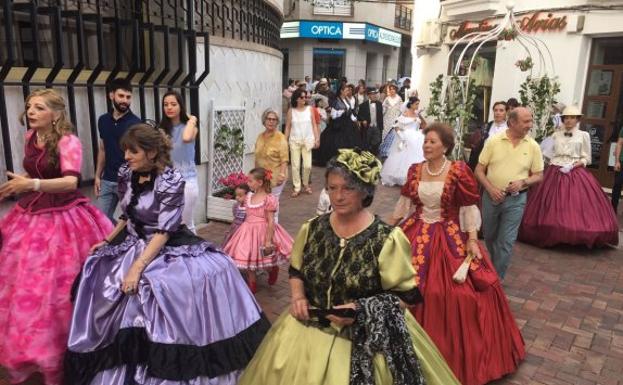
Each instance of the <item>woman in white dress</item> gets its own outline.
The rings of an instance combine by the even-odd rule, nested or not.
[[[397,93],[397,88],[395,84],[390,83],[386,88],[387,96],[383,101],[383,128],[382,143],[379,150],[379,157],[382,159],[388,156],[395,134],[393,127],[397,118],[401,115],[401,109],[402,99]]]
[[[425,128],[425,122],[418,111],[419,105],[419,99],[416,97],[410,97],[406,104],[406,109],[403,114],[399,116],[393,128],[395,132],[395,137],[390,148],[387,159],[384,163],[381,173],[381,180],[383,184],[389,186],[398,185],[402,186],[406,182],[408,169],[412,164],[421,163],[424,159],[423,150],[424,136],[421,132],[421,129]]]

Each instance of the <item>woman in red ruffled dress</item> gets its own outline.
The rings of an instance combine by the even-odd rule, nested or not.
[[[393,222],[398,223],[404,218],[400,225],[411,242],[413,253],[412,262],[416,271],[416,282],[424,298],[423,302],[410,309],[425,330],[436,344],[462,385],[481,385],[513,372],[525,355],[524,342],[513,317],[496,272],[484,248],[477,240],[477,232],[481,223],[480,213],[477,207],[479,199],[477,183],[470,169],[463,161],[448,161],[445,155],[451,153],[454,146],[454,133],[450,127],[437,123],[429,126],[425,131],[424,154],[426,162],[411,166],[393,215]],[[462,284],[456,273],[464,263],[469,270]],[[413,206],[414,212],[409,214]]]
[[[59,385],[62,378],[62,360],[66,347],[72,308],[70,301],[70,289],[92,245],[101,241],[113,229],[110,220],[78,192],[82,158],[81,141],[72,133],[72,125],[66,118],[64,101],[58,93],[50,89],[36,90],[27,98],[25,115],[31,128],[26,132],[24,166],[26,173],[21,175],[7,173],[12,179],[0,187],[0,200],[14,194],[21,194],[19,201],[0,221],[0,229],[3,242],[0,251],[0,367],[7,369],[10,383],[20,383],[36,372],[42,373],[45,385]]]

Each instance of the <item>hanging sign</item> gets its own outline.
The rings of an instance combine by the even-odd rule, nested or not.
[[[557,16],[552,13],[545,14],[541,12],[537,12],[531,15],[526,16],[517,22],[518,26],[522,31],[527,33],[548,32],[556,32],[564,30],[567,25],[567,16]],[[486,19],[476,23],[468,21],[462,22],[458,28],[450,31],[449,36],[451,40],[456,40],[461,38],[470,33],[477,32],[487,32],[498,26]]]

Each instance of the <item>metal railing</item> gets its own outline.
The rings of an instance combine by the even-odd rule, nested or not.
[[[218,36],[251,42],[277,48],[282,19],[278,12],[262,0],[34,0],[30,1],[2,0],[0,7],[0,124],[5,165],[8,170],[14,170],[15,161],[11,145],[5,87],[20,87],[24,98],[30,93],[31,87],[61,88],[66,90],[69,116],[76,123],[76,89],[86,89],[93,159],[95,163],[98,143],[95,89],[103,89],[108,81],[118,77],[127,77],[138,90],[141,119],[151,118],[157,121],[161,118],[160,98],[163,90],[178,89],[188,101],[189,112],[199,117],[199,86],[209,73],[209,36]],[[146,116],[148,102],[153,104],[154,116]],[[199,45],[203,46],[201,58],[197,57]]]

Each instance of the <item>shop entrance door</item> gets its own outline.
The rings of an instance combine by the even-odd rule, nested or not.
[[[584,114],[582,129],[588,131],[591,137],[591,149],[592,161],[588,168],[597,178],[603,187],[612,187],[614,175],[614,151],[619,132],[623,124],[623,38],[594,39],[590,65],[588,70],[587,83],[583,104]]]

